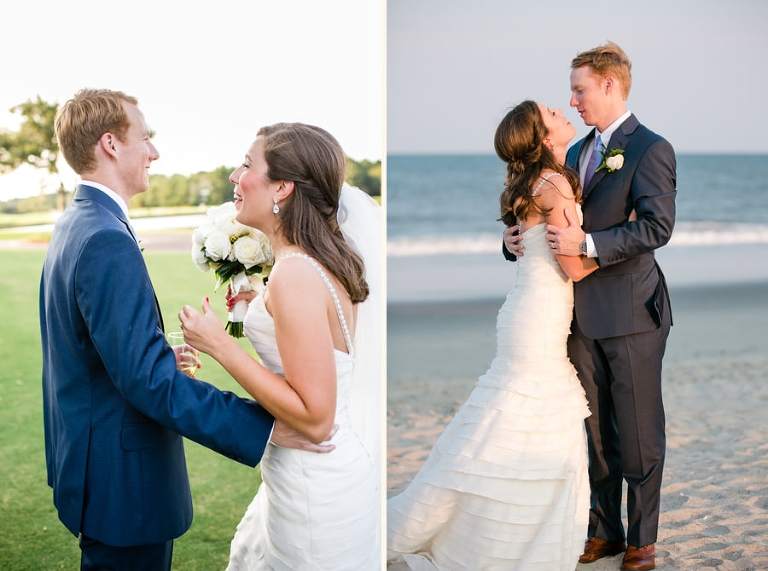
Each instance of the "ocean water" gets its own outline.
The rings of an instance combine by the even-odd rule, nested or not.
[[[387,202],[388,220],[388,255],[397,257],[417,255],[498,252],[503,225],[499,221],[499,196],[503,188],[504,164],[494,155],[389,155],[388,160]],[[682,155],[677,155],[677,218],[675,230],[669,247],[768,243],[768,155]]]

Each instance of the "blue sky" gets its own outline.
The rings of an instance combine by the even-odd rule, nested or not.
[[[480,0],[473,1],[417,0],[388,0],[388,152],[492,152],[492,134],[507,109],[529,97],[563,109],[582,135],[587,131],[576,113],[568,108],[569,62],[579,52],[610,40],[620,43],[633,61],[633,86],[628,105],[644,124],[666,137],[681,152],[768,152],[768,118],[766,114],[768,37],[768,3],[757,0],[648,0],[641,2],[594,0],[588,2]]]

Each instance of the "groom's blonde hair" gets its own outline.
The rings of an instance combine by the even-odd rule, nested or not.
[[[580,53],[571,61],[571,69],[576,69],[585,66],[589,66],[598,76],[605,77],[611,75],[620,81],[624,99],[627,99],[631,88],[631,62],[626,53],[615,43],[610,41],[605,44]]]
[[[137,99],[120,91],[101,89],[82,89],[59,108],[55,121],[55,131],[59,147],[69,165],[79,174],[93,170],[96,165],[94,147],[104,133],[111,132],[122,141],[129,127],[129,120],[122,102],[137,105]]]

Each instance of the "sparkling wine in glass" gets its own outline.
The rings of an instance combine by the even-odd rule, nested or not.
[[[169,344],[173,348],[182,347],[180,355],[181,361],[178,365],[180,370],[187,375],[191,377],[195,376],[198,368],[197,364],[199,361],[199,352],[185,342],[183,333],[179,331],[176,331],[165,334]]]

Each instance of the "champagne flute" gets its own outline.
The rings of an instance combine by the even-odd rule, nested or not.
[[[177,348],[182,347],[178,350],[179,360],[178,367],[182,372],[191,377],[195,376],[198,368],[199,358],[199,352],[191,346],[185,343],[184,336],[181,331],[176,331],[165,334],[169,344],[173,348],[176,354]]]

